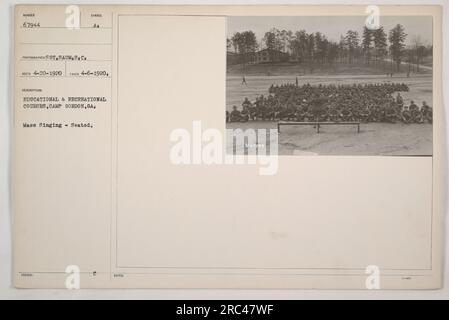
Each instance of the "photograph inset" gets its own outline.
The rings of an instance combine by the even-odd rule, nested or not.
[[[365,24],[366,16],[328,16],[324,17],[296,16],[292,17],[228,17],[227,25],[226,128],[247,136],[260,129],[276,129],[278,155],[361,155],[432,156],[432,85],[433,65],[432,16],[380,16],[380,25],[374,28]],[[247,154],[254,153],[250,146],[258,146],[256,152],[269,152],[256,142],[248,143],[248,139],[227,139],[227,153]],[[272,143],[274,138],[270,137],[266,140]]]

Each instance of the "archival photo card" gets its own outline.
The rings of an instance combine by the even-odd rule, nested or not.
[[[16,5],[14,21],[14,108],[12,152],[13,264],[13,285],[18,288],[70,288],[351,289],[437,289],[443,285],[442,262],[445,164],[442,89],[442,9],[437,6],[373,6],[381,13],[369,15],[365,5],[303,6],[112,6]]]

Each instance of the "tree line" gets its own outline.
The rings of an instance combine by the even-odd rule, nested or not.
[[[261,49],[269,49],[270,55],[280,52],[288,54],[292,62],[303,63],[309,63],[332,64],[336,62],[353,64],[358,63],[379,65],[385,67],[395,65],[396,69],[400,71],[400,64],[407,63],[410,72],[412,65],[415,70],[419,72],[419,67],[425,57],[432,54],[432,46],[424,46],[419,37],[414,37],[410,45],[406,47],[405,43],[407,35],[402,24],[398,24],[387,33],[382,26],[374,30],[364,27],[361,36],[356,30],[348,30],[344,36],[337,42],[329,40],[326,36],[320,32],[308,33],[304,30],[293,32],[289,30],[280,30],[273,28],[265,33],[259,44],[254,32],[250,30],[242,32],[236,32],[227,42],[227,50],[243,56],[243,63],[249,61],[251,55]]]

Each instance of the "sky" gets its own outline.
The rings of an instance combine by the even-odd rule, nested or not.
[[[358,31],[361,37],[366,17],[362,16],[294,16],[290,17],[286,16],[268,17],[242,17],[234,16],[227,19],[227,33],[229,39],[236,32],[251,30],[256,34],[259,43],[267,31],[274,27],[280,30],[290,30],[294,32],[303,29],[309,33],[318,31],[326,35],[329,40],[338,42],[341,35],[345,35],[349,29]],[[412,39],[418,35],[424,45],[428,45],[432,44],[432,16],[380,16],[380,24],[388,34],[389,30],[399,23],[405,27],[406,39],[406,45],[411,44]]]

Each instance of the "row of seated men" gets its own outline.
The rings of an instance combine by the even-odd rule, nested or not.
[[[312,86],[308,84],[301,86],[289,84],[278,86],[270,86],[268,97],[260,96],[252,103],[247,97],[243,102],[241,111],[234,105],[232,112],[226,111],[226,122],[243,122],[252,120],[275,121],[281,120],[302,121],[349,121],[372,122],[392,122],[417,123],[432,122],[432,109],[424,100],[419,108],[412,100],[409,105],[404,104],[403,97],[398,93],[395,99],[392,94],[397,91],[408,91],[408,86],[404,84],[384,83],[360,85],[324,85]]]

